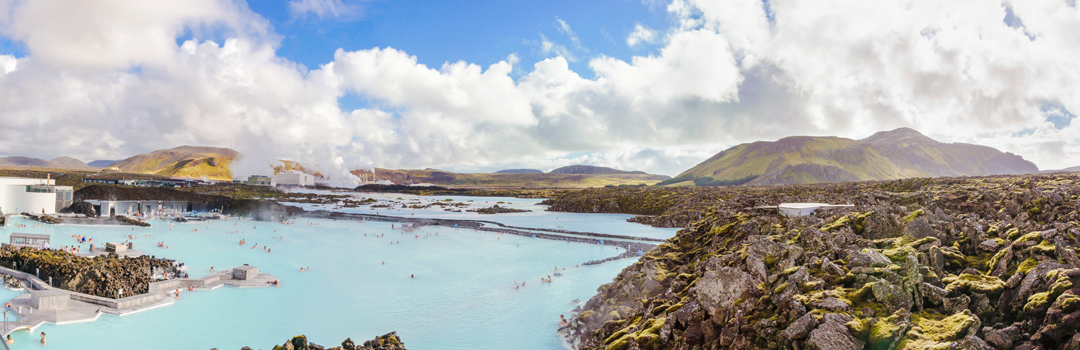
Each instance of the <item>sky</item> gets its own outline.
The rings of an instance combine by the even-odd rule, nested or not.
[[[266,172],[276,159],[298,160],[327,175],[368,167],[482,172],[510,168],[550,169],[570,164],[590,164],[673,176],[735,144],[802,135],[865,138],[878,131],[910,126],[939,141],[981,144],[1018,154],[1047,170],[1080,165],[1080,83],[1080,15],[1075,0],[975,1],[731,0],[456,1],[308,0],[246,2],[234,0],[142,1],[102,0],[0,0],[0,122],[4,129],[0,154],[43,158],[114,159],[181,145],[230,147],[245,155],[233,168],[239,176]]]

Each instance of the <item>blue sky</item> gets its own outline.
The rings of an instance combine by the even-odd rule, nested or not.
[[[340,48],[351,51],[381,47],[392,47],[416,56],[421,64],[436,68],[447,62],[464,61],[486,66],[505,59],[511,54],[516,54],[525,70],[515,70],[516,75],[526,73],[534,63],[550,56],[543,54],[540,49],[541,35],[551,41],[564,46],[577,57],[570,68],[583,76],[592,78],[593,74],[588,68],[588,58],[603,55],[628,60],[634,55],[647,54],[657,47],[646,45],[631,49],[625,41],[637,23],[655,29],[667,27],[671,21],[670,16],[662,6],[649,6],[637,0],[547,1],[374,1],[344,1],[348,5],[360,6],[360,14],[341,18],[321,18],[314,16],[294,17],[285,1],[249,1],[251,9],[268,20],[282,37],[279,55],[312,69],[333,60],[334,51]],[[580,47],[567,34],[559,31],[557,19],[564,20],[579,39]]]

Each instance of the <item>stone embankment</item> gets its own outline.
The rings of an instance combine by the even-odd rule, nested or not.
[[[22,215],[27,217],[34,221],[50,224],[59,224],[60,220],[56,217],[45,214],[38,215],[25,212],[23,212]]]
[[[1076,253],[1080,240],[1080,174],[1059,174],[1006,177],[921,179],[871,183],[741,189],[738,200],[713,202],[697,221],[645,255],[605,286],[571,318],[571,325],[559,331],[574,349],[829,349],[1080,349],[1080,259]],[[857,207],[790,219],[771,212],[746,210],[750,205],[779,199],[792,202],[846,197]]]
[[[569,242],[615,246],[626,250],[626,252],[615,257],[599,260],[595,260],[587,263],[597,264],[621,258],[637,256],[639,252],[647,251],[656,246],[653,242],[664,242],[660,239],[605,234],[554,229],[530,228],[512,226],[490,221],[478,220],[443,219],[404,217],[381,215],[317,211],[303,214],[304,216],[317,218],[395,222],[411,224],[417,226],[442,226],[450,228],[461,228],[512,235]],[[486,224],[494,227],[484,226]]]
[[[351,339],[347,339],[341,343],[341,346],[328,348],[309,342],[306,337],[302,335],[294,337],[282,345],[275,345],[273,350],[407,350],[395,331],[382,336],[379,336],[372,340],[366,341],[362,344],[358,345],[354,343]],[[253,350],[249,347],[245,347],[240,350]],[[211,350],[217,350],[216,348]]]
[[[131,219],[125,216],[121,215],[114,216],[116,217],[114,218],[118,221],[125,224],[138,226],[143,227],[149,227],[152,226],[148,223],[142,221]]]

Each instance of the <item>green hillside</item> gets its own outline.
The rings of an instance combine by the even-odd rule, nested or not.
[[[166,176],[199,178],[204,176],[209,179],[220,180],[232,180],[232,175],[229,164],[240,155],[237,151],[226,148],[182,146],[175,148],[137,155],[120,161],[111,166],[125,172],[153,174]]]
[[[670,180],[662,181],[660,185],[685,185],[708,186],[795,184],[896,179],[918,177],[965,176],[1033,173],[1039,171],[1035,165],[1014,154],[1001,152],[991,147],[958,143],[944,143],[933,140],[912,129],[903,128],[885,132],[880,132],[861,140],[833,137],[789,137],[773,142],[757,142],[738,145],[721,152]]]

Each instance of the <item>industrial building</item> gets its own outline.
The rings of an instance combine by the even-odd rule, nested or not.
[[[277,183],[273,177],[262,175],[251,175],[248,179],[248,185],[263,186],[276,186]]]
[[[26,212],[52,214],[72,204],[73,197],[73,188],[69,186],[55,186],[55,180],[49,178],[43,179],[0,177],[0,211],[4,214],[18,214]]]
[[[313,175],[301,173],[285,173],[274,175],[274,180],[277,185],[306,186],[315,186],[315,179]]]

